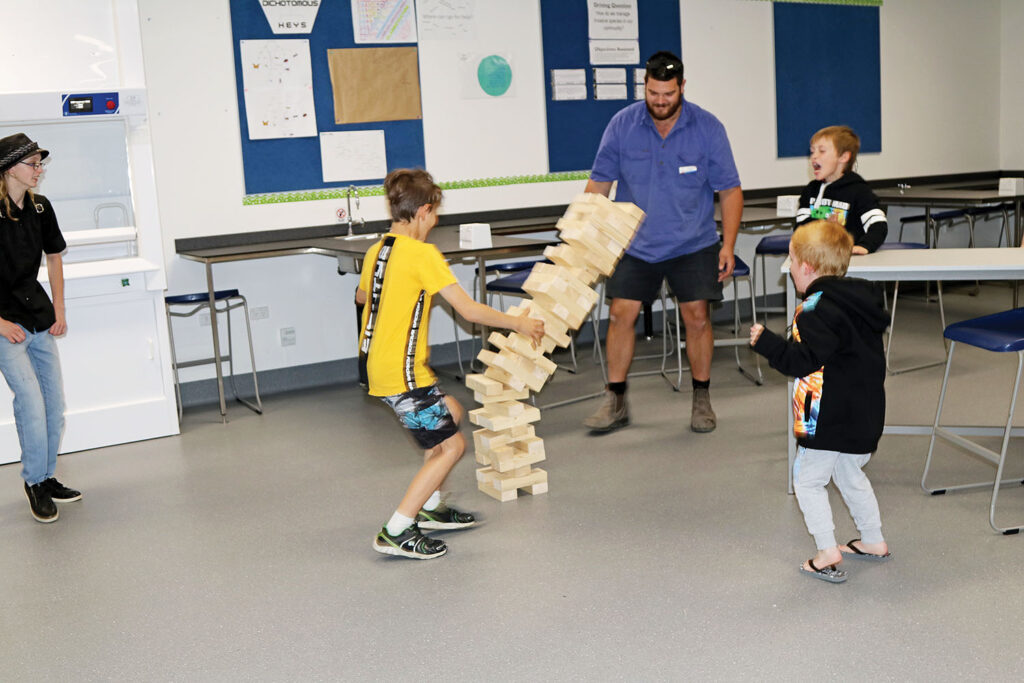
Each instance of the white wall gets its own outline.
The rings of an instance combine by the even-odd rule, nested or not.
[[[1018,41],[1024,16],[1019,0],[887,0],[881,10],[883,153],[861,157],[860,169],[867,178],[990,170],[1024,162],[1017,126],[1024,112],[1017,73],[1022,62]],[[245,207],[228,4],[225,0],[139,0],[170,292],[200,291],[206,286],[202,266],[174,256],[173,241],[179,237],[332,223],[339,201],[325,201]],[[809,179],[804,159],[776,159],[771,4],[746,0],[681,0],[682,50],[687,71],[686,96],[720,116],[729,132],[745,188],[803,184]],[[355,356],[350,298],[356,277],[334,275],[334,264],[324,257],[306,256],[216,265],[217,286],[239,287],[255,306],[270,306],[271,319],[254,322],[258,366],[264,370]],[[487,25],[482,32],[518,46],[517,106],[536,118],[543,108],[538,0],[477,0],[481,17],[499,16],[500,26]],[[425,139],[428,167],[436,160],[439,180],[450,172],[442,152],[445,145],[471,144],[480,131],[467,132],[456,123],[467,107],[483,107],[479,102],[461,106],[430,73],[450,58],[450,49],[425,40],[421,45]],[[452,191],[445,196],[449,212],[567,202],[583,185],[572,182]],[[177,347],[198,356],[208,351],[208,331],[195,323],[176,327]],[[546,156],[544,133],[540,130],[516,139],[523,171]],[[815,32],[824,49],[840,49],[839,27]],[[437,317],[431,333],[432,343],[451,340],[451,326]],[[386,217],[380,198],[363,201],[363,215],[369,219]],[[286,325],[297,329],[298,346],[281,348],[277,331]],[[749,256],[754,238],[742,236],[739,254]],[[182,379],[212,376],[212,369],[202,367]],[[470,270],[458,269],[459,278],[468,286]],[[469,169],[459,177],[475,177],[482,169]],[[511,16],[503,8],[514,4],[518,10]]]
[[[1001,11],[1001,38],[1000,43],[1002,55],[1001,63],[1000,138],[1000,156],[1001,168],[1007,170],[1024,170],[1024,38],[1021,31],[1024,26],[1024,3],[1020,0],[1002,0]]]

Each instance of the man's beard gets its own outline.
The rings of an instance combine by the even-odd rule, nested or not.
[[[678,101],[671,107],[665,115],[658,115],[648,102],[646,103],[647,109],[653,119],[657,121],[662,121],[671,118],[679,111],[682,101],[681,96]]]

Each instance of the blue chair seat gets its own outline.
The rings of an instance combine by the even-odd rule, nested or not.
[[[765,255],[788,254],[790,241],[792,236],[791,234],[767,235],[759,241],[755,248],[755,254],[760,255]]]
[[[734,268],[732,277],[747,277],[750,273],[750,268],[740,257],[736,256],[734,260]]]
[[[166,304],[182,304],[208,302],[209,298],[208,292],[201,292],[188,294],[164,296]],[[218,301],[239,296],[239,289],[230,289],[215,291],[214,296],[215,300]]]
[[[886,242],[879,246],[878,251],[899,250],[924,249],[929,248],[924,243],[912,242]]]
[[[944,335],[947,339],[995,352],[1014,352],[1024,350],[1024,307],[1002,312],[951,324],[945,328]]]
[[[489,292],[524,294],[522,287],[532,271],[532,263],[530,269],[522,269],[504,277],[498,278],[488,283],[486,287]]]
[[[487,264],[485,270],[489,273],[512,273],[524,270],[530,270],[536,263],[553,263],[545,258],[538,258],[536,259],[531,259],[500,263]],[[475,270],[477,274],[479,270],[478,266]]]

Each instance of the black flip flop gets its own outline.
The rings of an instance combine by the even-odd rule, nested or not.
[[[830,565],[820,569],[816,567],[812,558],[808,560],[808,564],[813,571],[809,571],[801,565],[800,571],[805,574],[830,583],[844,583],[847,579],[847,572],[836,569],[836,565]]]
[[[852,552],[848,553],[843,553],[844,556],[874,562],[885,562],[892,559],[892,553],[888,552],[882,555],[862,551],[852,544],[861,540],[860,538],[849,541],[846,545]]]

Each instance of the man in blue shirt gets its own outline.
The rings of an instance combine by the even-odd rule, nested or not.
[[[664,279],[678,300],[686,332],[686,347],[693,383],[691,430],[710,433],[717,425],[709,394],[713,339],[708,302],[722,300],[722,282],[733,274],[734,247],[742,213],[742,190],[724,126],[712,114],[683,99],[683,63],[671,52],[658,52],[648,60],[645,78],[645,102],[627,105],[612,118],[604,132],[585,191],[608,195],[617,180],[616,200],[632,202],[648,213],[635,238],[607,284],[607,295],[612,298],[606,343],[609,383],[602,407],[583,424],[595,431],[611,431],[630,423],[625,383],[635,348],[635,324],[643,302],[656,299]],[[717,191],[722,209],[722,235],[720,240],[714,217],[714,195]]]

